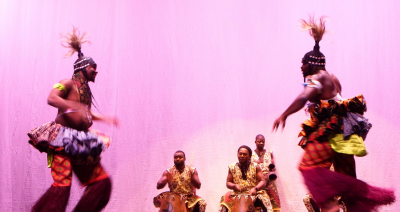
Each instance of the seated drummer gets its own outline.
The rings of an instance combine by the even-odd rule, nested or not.
[[[260,206],[264,212],[273,212],[272,206],[268,195],[265,190],[263,190],[266,184],[262,171],[260,167],[257,163],[251,162],[252,151],[250,147],[244,145],[239,147],[237,154],[239,162],[237,162],[229,166],[228,174],[226,184],[227,188],[233,190],[228,192],[221,199],[220,206],[220,212],[224,212],[231,211],[234,203],[234,199],[238,197],[250,195],[252,198],[255,207]],[[253,211],[255,209],[249,208],[249,211]]]
[[[256,149],[254,150],[255,154],[252,155],[251,160],[253,162],[257,163],[260,167],[263,173],[264,178],[265,176],[266,185],[265,189],[269,197],[270,197],[271,203],[273,207],[274,212],[279,212],[280,210],[280,201],[279,196],[275,182],[276,178],[274,160],[273,155],[271,150],[268,150],[264,149],[265,143],[265,137],[260,134],[256,136],[255,145],[256,143]]]
[[[195,188],[200,189],[201,183],[199,179],[197,170],[194,167],[185,165],[186,158],[184,151],[179,150],[174,153],[174,166],[164,171],[164,172],[161,178],[157,183],[157,189],[163,189],[167,183],[171,193],[172,192],[185,195],[187,198],[187,207],[189,212],[204,212],[206,207],[205,200],[195,194]],[[170,192],[164,192],[154,198],[154,204],[157,208],[160,207],[162,197]]]

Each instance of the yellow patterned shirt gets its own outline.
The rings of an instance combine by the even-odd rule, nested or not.
[[[251,163],[250,164],[247,173],[247,180],[244,180],[242,177],[242,173],[239,167],[238,163],[231,164],[229,167],[230,172],[233,176],[233,183],[238,184],[241,186],[241,193],[246,193],[257,185],[256,170],[257,172],[257,164],[253,162]]]
[[[264,175],[267,174],[268,174],[269,170],[268,166],[270,165],[272,160],[271,156],[272,152],[271,150],[266,150],[263,158],[262,163],[259,164],[262,171]],[[254,152],[251,158],[251,161],[256,163],[259,159],[259,156]]]
[[[195,168],[194,167],[186,166],[185,167],[182,173],[181,173],[177,170],[175,166],[174,166],[166,170],[171,174],[171,179],[168,183],[168,187],[169,186],[171,192],[174,192],[187,195],[191,195],[194,194],[194,187],[191,182],[191,178],[195,170]]]

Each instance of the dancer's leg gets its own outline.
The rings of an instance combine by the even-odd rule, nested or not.
[[[101,180],[87,186],[83,195],[74,210],[74,212],[96,212],[100,211],[107,205],[110,198],[111,192],[111,180],[108,178]]]
[[[52,185],[45,193],[35,204],[32,209],[32,212],[64,212],[66,208],[70,194],[70,190],[72,175],[72,169],[71,164],[69,159],[66,155],[62,154],[54,154],[52,163],[51,168],[51,172],[54,182]]]

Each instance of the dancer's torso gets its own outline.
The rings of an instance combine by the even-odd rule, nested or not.
[[[79,102],[83,105],[78,109],[74,108],[70,110],[66,111],[62,111],[59,109],[55,122],[67,127],[69,127],[78,130],[85,130],[89,129],[92,124],[92,117],[90,111],[91,106],[92,102],[91,96],[91,92],[90,88],[87,83],[81,78],[74,76],[71,80],[73,85],[71,90],[66,94],[64,99],[71,101]]]

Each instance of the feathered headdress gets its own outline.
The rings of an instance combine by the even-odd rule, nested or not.
[[[313,18],[315,17],[310,17],[308,22],[303,19],[301,21],[301,28],[304,30],[308,30],[310,35],[313,37],[316,43],[316,44],[320,42],[321,41],[324,34],[326,32],[325,27],[326,18],[327,17],[323,16],[319,19],[319,24],[315,23],[318,22]]]
[[[319,51],[320,49],[319,43],[322,39],[323,36],[326,31],[325,29],[326,17],[322,16],[319,20],[315,20],[313,16],[310,16],[309,20],[308,22],[302,19],[300,23],[303,30],[308,30],[310,35],[314,38],[315,42],[315,44],[313,50],[305,54],[303,58],[303,63],[307,63],[309,64],[312,69],[313,67],[314,66],[325,66],[325,56]]]
[[[84,55],[81,50],[82,44],[85,43],[91,43],[87,40],[85,40],[87,33],[85,32],[80,35],[80,31],[75,27],[74,26],[72,32],[69,33],[63,36],[64,40],[61,45],[71,50],[64,56],[71,57],[76,51],[78,54],[78,59],[75,61],[74,66],[74,72],[77,72],[91,65],[97,65],[94,60],[90,57],[84,57]]]

